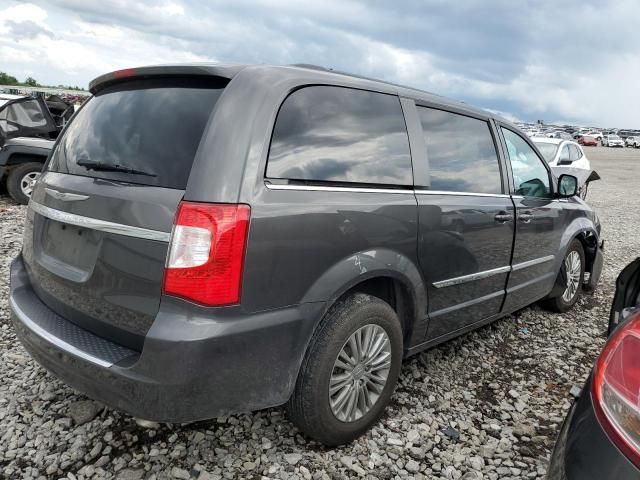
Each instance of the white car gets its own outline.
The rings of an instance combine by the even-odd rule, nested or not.
[[[628,147],[640,148],[640,136],[630,136],[625,139],[625,146]]]
[[[591,170],[590,162],[584,152],[581,146],[575,142],[567,140],[552,138],[540,137],[538,138],[532,138],[532,140],[547,162],[552,167],[560,167],[565,166],[584,169]]]
[[[623,140],[617,135],[605,135],[602,140],[602,142],[603,146],[614,147],[624,147],[625,145]]]

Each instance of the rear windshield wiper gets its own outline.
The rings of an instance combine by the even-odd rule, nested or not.
[[[120,165],[81,159],[77,161],[77,165],[83,166],[89,170],[104,171],[112,171],[132,174],[150,176],[154,177],[158,176],[154,173],[144,171]]]

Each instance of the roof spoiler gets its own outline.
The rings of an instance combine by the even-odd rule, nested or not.
[[[229,81],[245,66],[239,65],[197,64],[186,64],[184,65],[164,65],[129,68],[118,70],[104,74],[92,80],[89,85],[89,90],[94,95],[105,88],[117,83],[135,78],[169,77],[180,76],[202,76],[217,77]]]

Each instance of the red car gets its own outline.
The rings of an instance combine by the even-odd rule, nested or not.
[[[589,136],[582,136],[577,139],[577,143],[584,146],[598,146],[598,141],[596,138]]]

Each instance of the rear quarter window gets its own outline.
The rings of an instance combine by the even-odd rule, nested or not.
[[[53,153],[48,167],[50,171],[149,185],[180,189],[185,189],[193,161],[205,127],[224,86],[218,80],[203,78],[172,79],[134,80],[105,89],[89,100],[71,121]],[[110,166],[114,168],[131,169],[140,173],[131,173],[109,170]],[[92,168],[85,165],[97,163],[107,165],[102,168]]]
[[[347,88],[328,86],[309,86],[293,92],[283,103],[278,114],[272,137],[266,173],[267,178],[309,182],[354,183],[376,185],[411,186],[413,182],[408,136],[400,102],[397,96]]]

